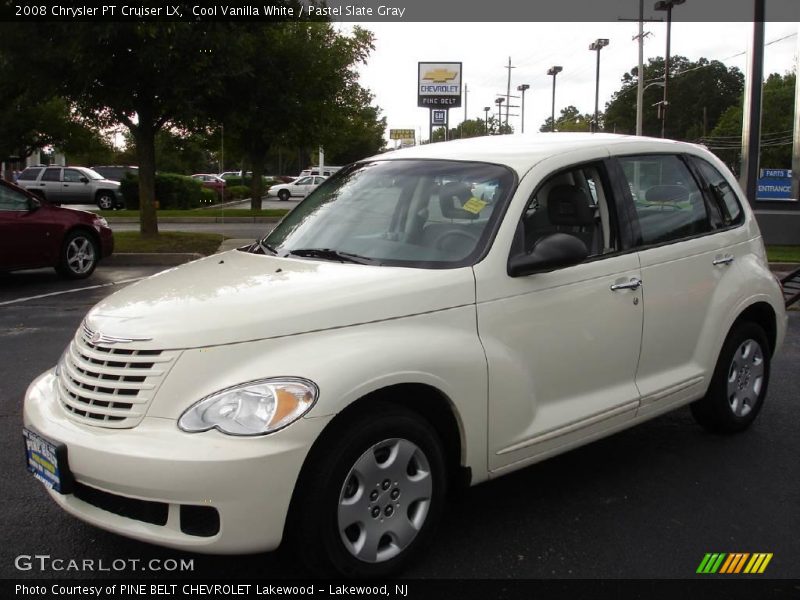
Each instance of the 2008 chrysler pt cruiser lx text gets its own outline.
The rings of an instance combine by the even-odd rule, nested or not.
[[[350,576],[381,576],[398,570],[430,540],[449,489],[497,477],[687,404],[702,427],[727,434],[748,428],[765,402],[772,355],[782,342],[787,322],[779,283],[769,271],[757,223],[729,170],[704,148],[684,143],[604,134],[545,134],[480,138],[411,148],[368,159],[337,172],[301,203],[269,235],[247,247],[202,259],[131,285],[94,306],[55,367],[34,380],[25,395],[24,420],[29,467],[47,485],[51,497],[68,512],[101,528],[165,546],[207,553],[242,553],[275,549],[285,539],[315,571]]]

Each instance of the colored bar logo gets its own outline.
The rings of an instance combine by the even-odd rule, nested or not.
[[[699,574],[763,574],[767,566],[773,557],[773,553],[706,553],[696,571]]]

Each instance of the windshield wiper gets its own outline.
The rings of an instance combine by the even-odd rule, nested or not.
[[[359,264],[372,265],[381,264],[377,260],[359,255],[327,248],[308,248],[304,249],[296,249],[289,252],[288,255],[303,257],[316,258],[327,260],[337,260],[341,262],[345,262]]]

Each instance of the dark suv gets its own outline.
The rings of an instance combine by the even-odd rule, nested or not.
[[[18,177],[17,184],[53,204],[96,204],[101,209],[124,208],[124,202],[120,189],[120,183],[105,178],[94,170],[84,167],[36,166],[26,168]]]

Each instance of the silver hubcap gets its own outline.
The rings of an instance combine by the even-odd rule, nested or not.
[[[347,549],[354,557],[365,562],[376,563],[391,559],[408,547],[423,526],[429,510],[432,491],[432,478],[427,458],[419,447],[408,440],[395,438],[385,440],[373,446],[363,453],[350,470],[341,489],[338,510],[338,526],[341,539]]]
[[[110,197],[108,196],[101,196],[100,199],[99,203],[101,207],[101,208],[106,209],[111,208],[112,202]]]
[[[728,399],[732,412],[739,417],[746,416],[752,409],[757,401],[762,388],[764,375],[764,360],[762,348],[758,342],[750,339],[743,342],[735,353],[729,369],[727,389]]]
[[[87,272],[93,266],[95,259],[95,252],[94,247],[88,239],[82,237],[78,237],[69,242],[67,249],[67,263],[70,270],[77,274],[82,274]]]

